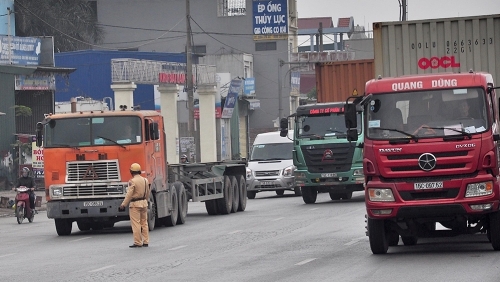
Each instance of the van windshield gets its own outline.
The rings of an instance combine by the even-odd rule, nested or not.
[[[250,161],[255,161],[278,160],[283,160],[292,159],[293,143],[289,142],[290,143],[280,143],[262,144],[254,145],[252,149],[251,158],[250,156]]]

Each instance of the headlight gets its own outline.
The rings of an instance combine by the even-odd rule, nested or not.
[[[246,178],[249,179],[252,177],[252,170],[248,168],[246,168]]]
[[[363,170],[361,169],[357,169],[353,171],[353,176],[363,176]]]
[[[287,167],[284,169],[283,170],[283,176],[288,177],[289,177],[293,176],[294,168],[295,168],[292,164],[292,166]]]
[[[394,202],[395,200],[391,189],[387,188],[371,188],[369,189],[368,190],[369,199],[370,201],[379,202]]]
[[[55,197],[61,197],[63,195],[63,191],[62,187],[56,187],[52,188],[52,196]]]
[[[493,184],[492,180],[487,182],[475,183],[468,184],[467,187],[465,197],[472,197],[483,196],[492,194],[493,190]]]

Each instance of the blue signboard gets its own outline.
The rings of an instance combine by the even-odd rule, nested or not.
[[[287,0],[269,0],[267,1],[253,0],[253,28],[254,40],[273,38],[282,39],[286,39],[288,36],[288,15]]]
[[[238,96],[238,92],[239,94],[241,88],[242,82],[240,79],[232,79],[228,93],[226,97],[224,106],[222,114],[222,118],[231,118],[236,102],[237,104]]]
[[[244,85],[244,95],[252,96],[255,95],[255,78],[245,78]]]
[[[0,36],[0,64],[11,64],[15,65],[32,66],[37,66],[39,63],[39,58],[41,51],[41,40],[37,38],[25,37],[21,37],[11,36],[10,38],[7,36]]]

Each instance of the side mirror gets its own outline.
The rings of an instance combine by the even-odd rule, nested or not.
[[[358,132],[356,128],[352,129],[348,129],[347,134],[347,139],[349,142],[353,141],[357,141],[358,139]]]
[[[354,104],[345,104],[344,106],[345,120],[345,124],[346,128],[356,128],[357,126],[357,114],[356,105]]]
[[[36,145],[37,147],[41,147],[43,142],[43,124],[40,122],[39,121],[36,125]]]
[[[149,131],[151,139],[152,140],[157,140],[161,139],[158,137],[160,136],[159,131],[158,123],[154,122],[149,124]]]
[[[282,137],[286,137],[288,133],[288,119],[286,118],[281,118],[280,123],[280,136]]]

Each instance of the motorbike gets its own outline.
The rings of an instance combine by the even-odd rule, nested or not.
[[[21,224],[26,217],[30,223],[34,221],[35,211],[30,208],[29,191],[31,189],[26,187],[22,186],[15,189],[17,192],[15,199],[16,201],[16,206],[15,213],[17,220],[18,224]]]

